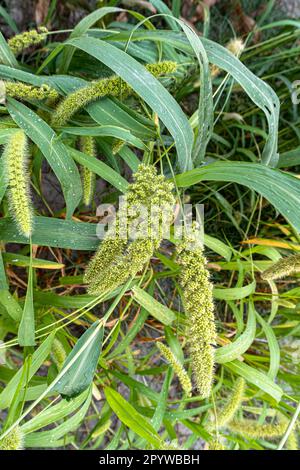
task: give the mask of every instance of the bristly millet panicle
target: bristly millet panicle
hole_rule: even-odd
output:
[[[231,393],[227,400],[227,401],[223,408],[219,411],[217,410],[216,424],[219,428],[226,426],[234,417],[234,416],[240,407],[243,400],[245,387],[245,381],[241,376],[235,382]]]
[[[11,82],[7,81],[9,82],[5,82],[5,87],[6,95],[15,98],[23,100],[32,100],[30,99],[43,100],[48,99],[53,100],[57,99],[59,95],[57,91],[46,84],[41,85],[40,87],[31,85],[25,84],[21,82]]]
[[[43,42],[46,38],[48,31],[46,27],[41,26],[37,30],[35,29],[21,33],[14,36],[8,40],[8,44],[10,48],[14,55],[18,55],[25,50],[33,45],[37,45]]]
[[[30,193],[30,180],[28,170],[28,145],[27,138],[23,130],[17,130],[14,134],[10,136],[5,148],[3,155],[4,172],[8,185],[7,195],[11,213],[21,233],[28,238],[31,236],[33,229],[33,211]]]
[[[88,293],[93,294],[100,294],[108,290],[113,290],[138,273],[150,259],[162,241],[164,232],[172,220],[175,200],[172,194],[173,184],[167,181],[163,175],[157,175],[155,167],[141,164],[133,177],[134,182],[129,185],[125,198],[129,213],[131,208],[145,208],[151,213],[151,207],[159,208],[157,215],[159,222],[154,233],[152,231],[151,217],[147,219],[146,233],[132,239],[123,236],[125,231],[128,236],[138,216],[128,216],[126,226],[120,228],[118,216],[116,222],[108,231],[97,252],[90,262],[85,273],[84,280],[88,285]],[[122,235],[119,230],[123,230]]]
[[[97,80],[69,94],[57,107],[52,119],[52,126],[64,126],[75,113],[89,104],[105,96],[127,96],[134,91],[124,80],[117,76],[111,76],[113,77]],[[170,61],[163,61],[163,62],[151,64],[147,64],[145,67],[153,76],[157,77],[169,74],[175,71],[177,67],[177,63]]]
[[[189,377],[187,372],[169,347],[160,342],[157,342],[157,346],[165,358],[172,367],[174,371],[178,378],[183,390],[187,396],[190,396],[192,391],[192,385]]]
[[[262,279],[267,280],[274,280],[278,279],[300,272],[300,253],[292,255],[282,258],[274,264],[269,268],[262,272],[261,275]]]
[[[53,361],[56,365],[59,371],[61,369],[66,359],[67,355],[62,343],[59,339],[55,338],[54,339],[52,343],[51,356]]]
[[[206,260],[203,253],[203,248],[197,236],[197,229],[194,232],[185,238],[177,247],[178,256],[177,258],[178,262],[181,267],[180,280],[182,291],[182,299],[186,315],[187,329],[187,338],[196,385],[199,393],[202,398],[209,397],[213,381],[214,371],[214,346],[216,343],[216,331],[214,315],[213,288],[209,278],[209,273],[206,267]]]
[[[277,423],[272,423],[260,424],[254,420],[246,419],[241,421],[235,420],[231,421],[228,425],[228,429],[234,433],[239,434],[247,438],[260,439],[275,439],[282,436],[286,429],[286,424],[282,420]]]
[[[91,203],[94,195],[96,178],[94,173],[84,166],[82,166],[81,171],[83,187],[83,203],[88,207]],[[96,146],[94,137],[88,136],[82,136],[79,143],[81,151],[87,155],[91,157],[96,157]]]

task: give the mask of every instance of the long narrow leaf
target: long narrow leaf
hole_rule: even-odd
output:
[[[35,143],[39,148],[49,163],[61,184],[67,205],[67,217],[71,217],[75,209],[81,200],[82,192],[80,175],[74,162],[68,153],[63,143],[58,140],[56,135],[47,123],[38,116],[30,109],[23,104],[11,98],[8,98],[7,107],[13,119]]]
[[[108,66],[132,87],[158,115],[172,135],[176,144],[178,155],[178,161],[181,171],[185,171],[192,168],[191,153],[193,142],[193,133],[190,125],[185,115],[180,107],[174,99],[160,83],[157,79],[152,76],[141,64],[127,54],[109,43],[93,38],[86,37],[68,40],[66,44],[76,47],[86,52]]]
[[[104,331],[103,327],[99,328],[99,321],[96,321],[79,339],[71,352],[68,356],[61,371],[62,376],[54,387],[53,390],[59,393],[64,397],[74,397],[78,395],[88,388],[92,383],[101,350]],[[68,370],[64,374],[64,369],[76,354],[96,331],[97,329],[97,333],[85,349]]]
[[[263,196],[300,232],[300,207],[299,203],[300,197],[300,181],[295,177],[279,170],[272,169],[265,166],[253,163],[241,162],[216,162],[177,176],[176,180],[178,187],[186,187],[194,185],[201,181],[223,181],[234,182],[248,187],[254,190]]]

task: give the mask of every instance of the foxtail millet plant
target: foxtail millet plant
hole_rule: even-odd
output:
[[[46,84],[44,84],[39,87],[34,86],[22,83],[23,82],[5,82],[5,87],[6,95],[15,98],[23,100],[29,100],[33,99],[40,100],[49,99],[53,100],[57,99],[59,95],[57,91]]]
[[[24,446],[24,437],[22,432],[18,426],[15,426],[2,440],[0,435],[0,450],[22,450]]]
[[[88,293],[94,295],[98,295],[108,290],[113,290],[126,282],[130,278],[135,276],[138,272],[142,270],[145,264],[149,261],[153,254],[154,250],[158,248],[158,244],[149,238],[140,238],[125,246],[124,250],[120,254],[116,256],[116,253],[112,253],[113,257],[111,264],[106,267],[101,273],[98,269],[97,275],[89,282],[88,289]],[[97,258],[99,262],[100,254]]]
[[[33,211],[30,193],[30,180],[28,170],[28,145],[27,138],[23,130],[19,129],[11,136],[9,138],[3,154],[4,172],[8,185],[8,190],[7,195],[11,212],[21,233],[28,238],[31,236],[33,229]]]
[[[235,420],[231,421],[228,425],[228,429],[233,432],[241,435],[248,438],[259,439],[275,439],[282,436],[286,430],[287,426],[286,422],[280,421],[277,423],[272,423],[260,424],[254,420],[246,419],[241,421]]]
[[[96,178],[94,173],[84,166],[82,165],[81,170],[83,189],[83,202],[87,207],[91,204],[94,194],[95,188],[95,184]],[[96,148],[95,141],[94,137],[88,136],[82,136],[79,143],[81,151],[89,156],[94,158],[96,155]]]
[[[247,419],[241,421],[233,420],[228,423],[228,429],[233,432],[241,435],[251,439],[268,439],[273,440],[279,438],[283,436],[287,429],[289,424],[289,420],[285,416],[280,413],[277,417],[277,423],[272,423],[258,424],[256,421]],[[298,450],[298,438],[297,433],[294,428],[290,433],[286,441],[285,446],[287,450]]]
[[[52,126],[64,126],[75,113],[89,104],[97,100],[106,96],[118,96],[123,95],[127,96],[133,93],[133,89],[123,80],[117,76],[113,76],[113,77],[101,79],[93,82],[69,94],[57,107],[52,119]],[[173,73],[177,67],[177,63],[170,61],[161,62],[152,64],[147,64],[145,67],[153,76],[158,77]]]
[[[46,27],[41,26],[37,30],[35,29],[21,33],[14,36],[8,40],[8,44],[10,48],[14,55],[18,55],[25,50],[31,46],[41,44],[46,38],[48,31]]]
[[[177,246],[178,262],[181,267],[180,282],[182,289],[182,299],[186,315],[187,327],[187,338],[196,385],[199,393],[202,398],[207,398],[210,394],[213,381],[214,371],[214,346],[216,343],[216,330],[214,317],[213,288],[209,278],[209,273],[206,267],[206,260],[203,253],[203,248],[197,236],[197,229],[192,234],[187,237]]]
[[[151,258],[154,252],[159,246],[164,236],[166,228],[171,224],[175,200],[172,194],[173,184],[167,181],[163,175],[157,175],[155,167],[141,164],[133,177],[134,182],[129,185],[128,190],[124,198],[127,206],[127,221],[120,226],[119,219],[119,212],[114,224],[108,231],[98,250],[88,266],[83,280],[88,284],[88,293],[93,294],[99,294],[107,290],[112,290],[124,283],[131,277],[135,276]],[[152,207],[158,209],[156,214],[158,222],[154,231],[151,218],[147,216],[145,231],[132,240],[131,234],[139,215],[139,208],[145,208],[150,215]],[[135,215],[131,215],[131,209],[135,211]]]
[[[225,405],[218,413],[217,409],[216,425],[221,428],[227,425],[227,423],[231,421],[236,413],[240,407],[243,399],[245,387],[245,380],[240,376],[236,381],[234,385],[233,389]]]
[[[274,264],[269,268],[262,272],[261,275],[262,279],[267,280],[275,280],[281,278],[300,272],[300,253],[292,255],[282,258]]]
[[[178,378],[183,390],[187,396],[191,396],[192,389],[192,385],[189,377],[187,372],[169,347],[160,342],[157,342],[157,346],[165,358],[172,367],[174,371]]]

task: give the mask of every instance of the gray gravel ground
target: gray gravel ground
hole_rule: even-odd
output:
[[[291,18],[300,18],[300,0],[279,0],[279,3],[283,11]]]

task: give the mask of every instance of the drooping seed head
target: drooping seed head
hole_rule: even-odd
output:
[[[144,165],[140,165],[133,177],[134,182],[129,185],[125,200],[127,207],[126,222],[121,224],[122,216],[119,210],[114,224],[107,233],[98,250],[87,268],[84,278],[88,285],[88,292],[92,294],[99,294],[107,290],[112,290],[124,283],[131,277],[135,276],[151,258],[155,249],[159,247],[167,227],[171,224],[173,214],[174,198],[172,194],[173,185],[166,181],[164,177],[157,175],[155,168]],[[142,229],[138,228],[141,224],[135,225],[139,219],[139,213],[141,208],[147,209],[147,217]],[[158,222],[153,231],[151,215],[151,208],[155,205]],[[136,235],[133,239],[131,235]]]
[[[112,151],[113,155],[115,155],[119,153],[119,152],[123,147],[126,143],[126,142],[120,139],[116,139],[113,144],[112,147]]]
[[[300,253],[298,253],[293,255],[282,258],[270,267],[263,272],[261,274],[262,279],[267,280],[274,280],[278,279],[300,272]]]
[[[3,155],[4,171],[8,186],[8,190],[7,194],[11,213],[21,233],[28,238],[31,236],[33,229],[33,211],[30,193],[30,180],[28,172],[28,145],[26,136],[23,130],[17,130],[14,134],[10,136],[6,145]]]
[[[113,75],[113,77],[102,79],[91,83],[69,94],[58,106],[52,118],[52,125],[57,126],[63,126],[77,112],[89,104],[97,100],[106,96],[121,96],[126,97],[133,93],[132,87],[119,77]],[[171,73],[176,70],[177,64],[171,61],[167,61],[154,64],[148,64],[144,67],[155,77]]]
[[[240,38],[232,38],[226,46],[226,49],[230,52],[237,57],[239,57],[243,51],[245,47],[244,43],[243,42]],[[220,69],[217,65],[213,64],[211,67],[211,78],[215,78],[219,75],[221,70]]]
[[[95,183],[96,181],[95,174],[86,167],[82,166],[81,171],[83,187],[83,203],[88,207],[91,203],[94,195],[95,189]],[[94,137],[88,136],[82,136],[80,139],[80,150],[87,155],[95,159],[96,153],[96,148],[95,141]]]
[[[8,44],[14,55],[18,55],[25,50],[33,45],[37,45],[43,42],[46,38],[48,31],[46,27],[39,27],[39,30],[33,30],[18,34],[8,40]]]
[[[6,95],[14,98],[28,100],[34,99],[38,100],[51,99],[56,99],[59,95],[57,91],[46,84],[39,87],[34,86],[25,84],[21,82],[5,82]]]
[[[190,243],[198,237],[189,236],[177,245],[178,258],[178,262],[181,267],[180,282],[182,289],[182,298],[187,320],[187,335],[191,360],[196,384],[201,397],[204,398],[210,395],[213,381],[214,369],[214,346],[216,342],[216,331],[214,318],[213,287],[209,279],[209,273],[206,267],[206,260],[203,254],[203,249],[200,245],[195,247]]]
[[[236,380],[233,389],[230,395],[227,400],[227,402],[223,408],[219,411],[219,413],[217,409],[217,418],[216,423],[218,427],[225,427],[234,417],[234,416],[240,407],[244,396],[245,384],[245,380],[241,377]]]
[[[234,38],[230,40],[226,47],[231,53],[237,57],[239,57],[243,51],[245,47],[245,45],[241,38]]]
[[[253,420],[247,419],[240,421],[234,420],[228,423],[228,428],[233,432],[241,435],[247,438],[262,439],[275,439],[282,436],[286,429],[286,424],[282,422],[283,421],[274,424],[272,423],[260,424]]]
[[[172,367],[179,380],[182,387],[187,396],[190,396],[191,394],[192,389],[192,385],[189,377],[186,371],[182,365],[176,357],[172,351],[172,350],[162,343],[161,342],[157,342],[157,346],[165,358]]]

